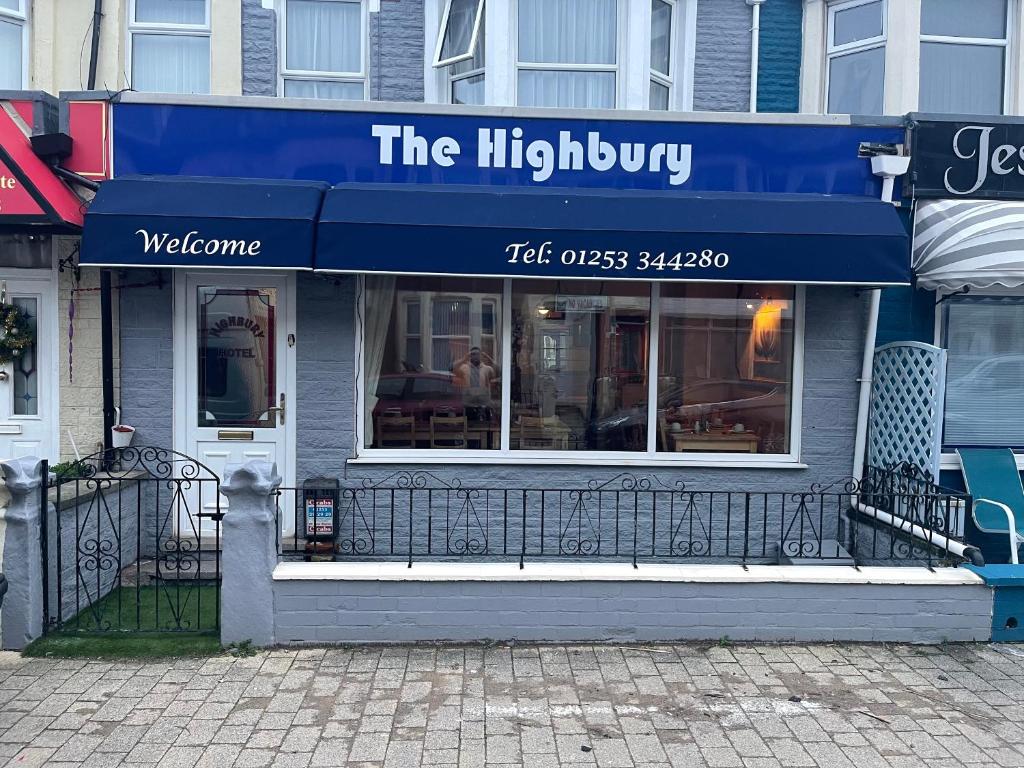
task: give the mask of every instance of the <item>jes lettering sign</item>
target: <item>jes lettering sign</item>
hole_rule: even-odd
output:
[[[1004,122],[966,122],[920,121],[915,127],[912,150],[912,180],[914,195],[920,198],[979,198],[1024,199],[1024,124]]]

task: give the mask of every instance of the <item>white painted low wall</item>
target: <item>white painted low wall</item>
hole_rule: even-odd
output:
[[[280,563],[274,571],[275,641],[279,644],[500,640],[571,641],[737,640],[766,641],[885,641],[924,643],[985,640],[991,638],[992,592],[977,575],[965,569],[867,568],[809,566],[662,565],[529,563],[521,571],[516,564],[480,563],[422,563],[409,568],[400,563]]]

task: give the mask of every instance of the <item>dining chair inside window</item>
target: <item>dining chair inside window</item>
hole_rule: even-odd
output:
[[[464,449],[468,447],[467,431],[468,427],[466,416],[444,416],[432,415],[430,419],[430,448],[435,449]]]
[[[416,443],[415,436],[415,418],[410,416],[386,413],[378,417],[377,424],[377,448],[415,448]]]

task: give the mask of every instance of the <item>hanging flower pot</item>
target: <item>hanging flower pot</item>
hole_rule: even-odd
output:
[[[129,447],[135,434],[135,428],[131,426],[122,424],[116,424],[111,429],[112,436],[111,443],[112,447],[116,449],[121,449]]]

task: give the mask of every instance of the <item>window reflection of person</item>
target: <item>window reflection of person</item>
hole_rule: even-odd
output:
[[[467,417],[475,421],[489,421],[491,417],[491,390],[497,378],[493,359],[474,346],[453,366],[455,385],[460,388]]]

